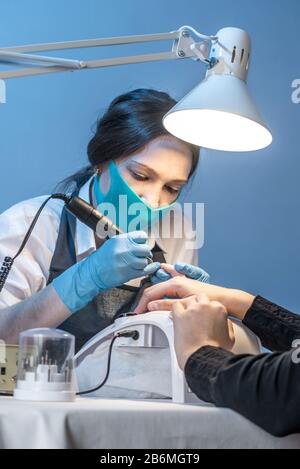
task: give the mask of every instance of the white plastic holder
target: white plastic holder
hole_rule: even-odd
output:
[[[74,347],[75,339],[73,335],[60,330],[44,328],[25,331],[20,334],[19,344],[18,361],[17,381],[14,393],[14,398],[20,400],[43,401],[55,401],[70,402],[75,400],[77,388],[74,370]]]
[[[174,344],[174,335],[173,322],[168,312],[152,312],[139,315],[129,315],[118,319],[111,325],[96,335],[75,355],[74,360],[75,367],[80,365],[82,361],[105,341],[112,337],[118,332],[125,330],[136,330],[140,333],[138,340],[134,340],[122,337],[116,341],[115,346],[134,347],[160,347],[169,348],[171,360],[172,401],[178,403],[197,403],[202,402],[189,389],[183,372],[178,365]],[[236,354],[242,353],[257,354],[261,352],[261,345],[259,339],[239,321],[232,319],[236,341],[232,352]]]
[[[38,390],[36,387],[33,390],[31,383],[19,383],[18,388],[14,390],[14,398],[18,400],[40,401],[55,402],[73,402],[76,397],[76,392],[72,389],[67,390],[65,385],[59,385],[55,383],[55,385],[51,383],[44,386],[40,386]]]

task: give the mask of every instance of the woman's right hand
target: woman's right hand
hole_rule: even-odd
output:
[[[140,301],[135,310],[135,313],[140,314],[149,311],[171,311],[174,304],[184,298],[200,294],[206,294],[210,301],[217,301],[223,304],[227,310],[229,314],[243,320],[246,313],[251,306],[255,298],[253,295],[239,290],[230,289],[214,285],[203,283],[182,276],[177,276],[165,282],[152,286],[146,289]]]
[[[96,251],[90,256],[91,274],[95,279],[100,289],[109,289],[123,284],[132,279],[142,277],[146,275],[144,270],[147,266],[147,275],[156,271],[161,263],[155,263],[149,264],[148,258],[153,257],[150,247],[147,243],[148,237],[146,233],[142,231],[133,231],[135,232],[126,233],[113,237],[106,241],[103,246]]]
[[[101,292],[121,285],[132,279],[141,277],[151,272],[155,272],[159,267],[159,263],[148,264],[147,258],[152,257],[152,253],[147,243],[148,237],[146,233],[141,231],[126,233],[110,238],[105,244],[95,251],[88,257],[79,262],[68,269],[53,281],[53,286],[61,299],[71,312],[75,312],[81,309],[92,300],[95,296]],[[143,270],[148,266],[146,274]]]

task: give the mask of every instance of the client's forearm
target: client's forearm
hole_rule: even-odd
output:
[[[18,343],[19,333],[27,329],[43,327],[56,327],[69,317],[70,312],[62,302],[52,286],[50,285],[26,300],[14,305],[1,310],[0,313],[0,339],[11,344]]]
[[[243,320],[247,312],[253,303],[255,296],[246,292],[239,290],[230,290],[232,293],[228,301],[229,311],[231,311],[233,315],[241,320]]]
[[[241,320],[243,320],[247,312],[250,308],[253,303],[255,296],[241,290],[231,289],[221,287],[217,287],[209,285],[205,288],[211,289],[212,295],[208,289],[208,295],[212,301],[218,301],[222,303],[226,308],[229,314]]]

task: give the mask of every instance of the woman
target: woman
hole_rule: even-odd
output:
[[[112,321],[115,316],[128,311],[136,296],[141,278],[158,270],[161,262],[173,263],[180,260],[197,265],[197,255],[194,249],[186,249],[184,239],[167,239],[157,233],[148,239],[148,232],[151,222],[159,226],[196,170],[199,157],[199,148],[181,141],[168,133],[162,125],[162,118],[176,103],[167,93],[146,89],[138,89],[115,98],[99,122],[94,136],[87,146],[89,166],[67,179],[59,187],[60,192],[72,189],[75,193],[95,206],[113,206],[116,215],[114,221],[125,233],[105,241],[67,212],[62,201],[51,199],[43,211],[25,248],[15,262],[0,297],[0,324],[1,338],[10,343],[17,343],[19,332],[32,327],[59,327],[76,335],[76,348],[81,347],[87,340]],[[18,249],[38,209],[47,196],[43,196],[22,202],[12,207],[0,216],[0,262],[7,256],[14,256]],[[137,224],[129,209],[122,209],[120,199],[125,196],[132,205],[138,203],[143,210]],[[151,255],[154,262],[148,265]],[[200,279],[202,272],[198,270]]]
[[[179,276],[149,288],[144,293],[135,311],[141,313],[148,311],[171,311],[174,323],[175,347],[179,365],[184,371],[189,387],[202,400],[213,403],[220,407],[225,407],[233,409],[275,436],[281,437],[295,433],[300,433],[300,408],[299,404],[300,382],[300,317],[261,297],[238,290],[209,285]],[[274,352],[255,356],[249,355],[234,355],[231,351],[234,344],[233,331],[228,320],[228,314],[240,320],[261,339],[263,346]],[[166,265],[168,272],[172,275],[177,273]],[[163,299],[167,296],[176,299]]]

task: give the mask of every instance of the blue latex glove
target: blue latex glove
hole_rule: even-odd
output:
[[[152,253],[147,242],[148,237],[146,233],[141,231],[136,231],[115,236],[105,242],[103,246],[95,251],[88,257],[69,268],[51,283],[62,301],[72,313],[76,312],[85,306],[98,294],[108,289],[122,285],[132,279],[141,277],[156,271],[160,266],[159,262],[148,265],[147,257],[152,257]],[[146,266],[148,266],[147,272],[143,272]]]
[[[178,273],[183,274],[187,277],[191,279],[197,280],[203,283],[210,283],[210,275],[202,269],[198,267],[188,264],[181,262],[174,264],[174,268]],[[171,275],[162,269],[159,269],[151,278],[152,283],[155,284],[163,282],[171,279],[172,277]]]

